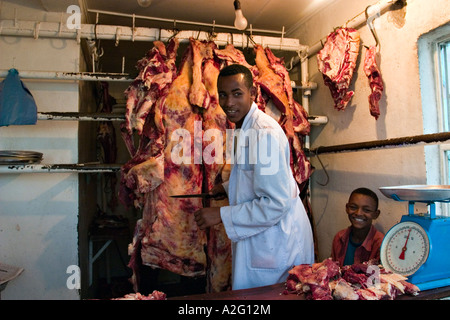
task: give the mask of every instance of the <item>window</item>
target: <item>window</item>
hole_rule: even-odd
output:
[[[444,25],[420,37],[418,43],[419,65],[424,129],[424,133],[428,134],[440,132],[450,132],[450,25]],[[427,174],[427,185],[450,185],[450,142],[433,145],[429,145],[425,146],[425,155]],[[450,216],[450,203],[436,203],[436,213],[439,215]]]
[[[450,131],[450,90],[449,86],[450,76],[450,41],[445,41],[438,44],[438,57],[439,73],[438,82],[440,94],[440,101],[442,112],[443,131],[448,132]],[[450,184],[450,144],[443,144],[440,146],[441,162],[442,163],[441,170],[441,174],[443,177],[442,181],[446,184]],[[450,208],[448,203],[442,205],[442,214],[450,217]]]
[[[449,86],[450,74],[450,40],[438,44],[438,52],[439,56],[438,60],[439,66],[439,89],[441,93],[441,97],[440,98],[443,112],[444,126],[444,131],[450,131],[450,112],[449,108],[450,100],[450,90]]]

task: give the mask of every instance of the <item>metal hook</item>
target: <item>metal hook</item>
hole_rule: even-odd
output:
[[[375,19],[375,15],[369,17],[368,11],[371,6],[367,6],[365,10],[366,22],[374,38],[376,43],[375,46],[378,47],[379,45],[379,40],[374,27],[373,24],[373,20]]]
[[[121,28],[119,27],[117,27],[116,30],[116,35],[115,46],[117,47],[119,45],[120,35]]]
[[[329,176],[318,154],[318,153],[320,146],[316,148],[315,152],[315,156],[316,156],[318,160],[321,165],[322,169],[323,169],[326,176],[326,182],[324,184],[317,182],[318,184],[322,186],[326,186],[329,182]]]
[[[132,23],[132,42],[136,41],[135,40],[135,15],[133,12]]]
[[[252,42],[255,47],[257,44],[254,40],[252,36],[248,37],[248,39]]]
[[[35,26],[34,35],[34,39],[38,39],[39,37],[40,26],[40,22],[37,22]]]
[[[285,31],[285,27],[283,25],[282,30],[280,42],[280,51],[282,48],[283,40]]]

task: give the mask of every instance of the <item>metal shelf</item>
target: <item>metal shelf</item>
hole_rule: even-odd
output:
[[[89,113],[67,112],[38,112],[37,117],[38,120],[64,120],[87,121],[125,121],[125,115],[117,113]]]
[[[99,173],[118,172],[123,164],[111,164],[87,163],[85,164],[10,164],[0,165],[0,174],[3,173]]]

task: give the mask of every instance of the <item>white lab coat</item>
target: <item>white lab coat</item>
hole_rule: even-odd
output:
[[[220,208],[220,214],[228,236],[232,242],[232,290],[264,286],[284,282],[287,278],[289,269],[298,264],[312,264],[314,260],[314,249],[312,232],[306,212],[299,196],[299,190],[290,168],[290,149],[285,133],[275,120],[263,112],[254,103],[245,118],[237,140],[235,162],[232,168],[229,180],[224,185],[230,205]],[[269,151],[264,154],[268,147]]]

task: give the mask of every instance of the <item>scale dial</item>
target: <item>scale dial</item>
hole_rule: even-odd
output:
[[[418,224],[414,222],[401,222],[391,228],[385,236],[381,247],[380,256],[383,267],[388,270],[406,276],[414,274],[427,260],[430,249],[430,242],[426,231]]]

